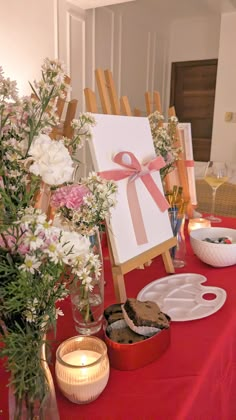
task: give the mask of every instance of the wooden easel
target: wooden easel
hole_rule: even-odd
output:
[[[89,112],[94,113],[98,113],[98,108],[96,100],[96,96],[94,91],[91,91],[93,90],[89,88],[85,88],[84,91],[86,106],[86,111]]]
[[[95,70],[95,75],[102,108],[104,114],[135,116],[141,116],[141,111],[137,108],[135,108],[133,114],[132,113],[128,98],[127,96],[122,96],[119,101],[112,73],[110,70],[103,70],[99,68]],[[87,104],[88,97],[90,92],[85,92],[85,98],[87,95],[86,104]],[[96,112],[91,110],[87,109],[90,112]],[[92,96],[96,94],[93,93]]]
[[[190,199],[189,185],[188,181],[187,170],[185,164],[185,160],[184,151],[180,155],[180,159],[176,161],[176,167],[177,167],[180,184],[183,188],[183,196],[185,201],[188,202],[187,210],[187,214],[189,218],[193,217],[193,211],[194,209]],[[162,111],[160,95],[158,91],[153,91],[153,101],[151,100],[151,96],[150,92],[145,92],[145,98],[147,114],[148,115],[153,112],[156,111],[160,112],[162,115]],[[167,174],[165,178],[165,185],[166,191],[171,190],[173,186],[170,178],[170,174]],[[177,126],[176,135],[176,147],[182,147],[179,130]],[[168,117],[176,116],[175,107],[170,107],[168,111]],[[160,126],[164,125],[160,121]]]
[[[173,237],[164,242],[121,264],[116,264],[115,262],[109,235],[109,231],[107,228],[107,237],[110,260],[114,286],[114,289],[117,302],[125,302],[127,297],[126,292],[124,275],[133,270],[143,268],[146,266],[150,265],[151,260],[158,256],[162,255],[163,262],[167,273],[174,273],[175,271],[170,254],[169,249],[176,245],[176,238]],[[127,96],[122,96],[119,103],[111,71],[98,69],[95,72],[97,85],[101,103],[103,113],[106,114],[132,116],[132,113],[128,98]],[[90,88],[86,88],[84,91],[87,111],[97,113],[98,109],[95,93]],[[134,113],[135,116],[140,116],[141,112],[135,108]]]
[[[178,172],[180,184],[183,188],[183,194],[184,200],[188,203],[187,210],[187,214],[189,218],[192,218],[194,209],[192,203],[191,203],[189,187],[187,172],[185,164],[185,158],[183,150],[180,154],[180,159],[176,161],[176,164]],[[176,135],[176,147],[182,147],[180,135],[179,131],[177,126]],[[175,108],[174,107],[170,107],[168,111],[168,113],[169,117],[176,116]]]
[[[71,126],[71,121],[75,118],[78,102],[78,100],[74,99],[73,99],[68,102],[67,99],[66,90],[64,90],[64,98],[58,97],[56,104],[56,113],[59,119],[59,123],[55,128],[54,126],[49,136],[53,139],[57,139],[63,136],[71,139],[73,135],[73,130]],[[71,77],[67,76],[65,78],[65,83],[70,86],[71,81]],[[67,105],[65,117],[64,121],[62,121],[62,115],[65,108]]]
[[[148,263],[153,259],[161,255],[162,257],[166,272],[169,273],[174,273],[175,271],[172,260],[170,254],[169,249],[176,245],[176,239],[177,238],[173,237],[162,243],[125,262],[121,264],[115,264],[111,245],[109,237],[109,233],[107,232],[109,254],[111,263],[111,267],[113,279],[114,289],[117,302],[121,303],[125,302],[127,298],[125,284],[124,275],[131,271],[135,269],[139,269],[141,265],[144,266]]]
[[[61,119],[65,104],[66,104],[66,97],[67,97],[66,93],[67,93],[65,89],[64,91],[64,98],[58,97],[57,104],[57,110],[56,112],[59,118],[60,119]],[[71,78],[68,76],[66,76],[65,79],[65,84],[70,85],[71,81]]]
[[[176,164],[178,171],[181,185],[183,186],[183,193],[186,199],[186,200],[190,200],[188,183],[186,169],[184,162],[184,156],[183,152],[181,153],[180,154],[180,158],[176,163]],[[179,132],[177,128],[176,137],[176,145],[177,147],[181,147],[181,142]],[[175,108],[174,107],[170,107],[168,111],[168,115],[169,117],[176,116]]]
[[[147,116],[148,116],[155,111],[157,111],[161,113],[162,115],[162,112],[161,101],[159,92],[154,90],[153,95],[153,99],[152,101],[151,95],[152,94],[148,91],[145,92],[145,98],[146,110]]]

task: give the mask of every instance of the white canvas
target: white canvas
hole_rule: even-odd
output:
[[[193,161],[194,160],[193,155],[192,136],[191,127],[191,123],[179,123],[179,129],[182,141],[182,144],[184,148],[185,159],[189,161]],[[189,190],[191,202],[193,205],[197,205],[196,185],[195,182],[195,173],[194,166],[187,166],[187,173],[189,186]]]
[[[143,183],[140,178],[135,181],[140,205],[148,240],[146,244],[137,245],[131,218],[127,197],[127,186],[128,178],[117,181],[118,187],[117,204],[112,213],[108,228],[114,259],[116,264],[120,264],[133,258],[159,244],[167,240],[173,236],[169,220],[168,211],[161,212]],[[96,124],[92,130],[93,139],[90,143],[92,157],[95,170],[99,172],[114,169],[122,169],[122,167],[112,161],[112,157],[119,152],[129,151],[133,153],[142,164],[156,157],[149,125],[148,119],[143,117],[132,117],[98,114],[94,114]],[[164,194],[159,171],[155,171],[150,174],[160,190]]]
[[[192,142],[191,123],[178,123],[178,129],[180,136],[181,145],[183,149],[183,153],[186,161],[193,161],[193,149]],[[196,185],[195,182],[195,173],[194,166],[188,166],[186,167],[189,189],[189,193],[192,206],[193,205],[197,205]],[[171,185],[180,185],[179,175],[177,169],[176,169],[169,173],[169,178]]]

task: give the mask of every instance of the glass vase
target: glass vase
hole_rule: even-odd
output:
[[[173,233],[173,234],[176,238],[177,242],[176,246],[172,247],[170,250],[170,254],[172,259],[173,265],[176,268],[181,268],[185,266],[186,262],[186,247],[184,231],[185,219],[185,215],[179,215],[177,211],[178,210],[169,210],[169,216]]]
[[[39,387],[45,390],[42,399],[38,398],[33,399],[27,394],[22,395],[20,398],[16,396],[13,386],[9,386],[8,400],[9,406],[9,420],[60,420],[59,412],[58,411],[56,398],[54,385],[51,373],[48,364],[46,360],[46,347],[44,343],[41,350],[41,364],[43,373],[42,380],[45,382],[42,384],[37,383]],[[40,380],[39,378],[35,378],[36,382]]]
[[[100,273],[92,273],[92,283],[91,281],[92,289],[91,291],[82,284],[82,279],[74,278],[70,286],[70,293],[72,308],[72,313],[76,331],[82,335],[93,335],[101,330],[103,322],[104,300],[104,281],[103,258],[99,230],[96,228],[93,233],[89,237],[91,245],[91,249],[94,254],[98,255],[101,263],[101,269]]]

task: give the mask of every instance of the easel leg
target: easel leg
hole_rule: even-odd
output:
[[[115,293],[117,303],[124,303],[126,300],[127,299],[125,286],[124,277],[122,274],[113,274],[113,281]]]
[[[172,260],[170,254],[169,250],[162,253],[162,257],[167,274],[168,273],[174,273],[175,271]]]

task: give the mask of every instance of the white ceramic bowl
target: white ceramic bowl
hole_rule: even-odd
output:
[[[193,250],[195,254],[199,259],[208,264],[214,267],[223,267],[230,266],[236,264],[236,235],[236,230],[234,229],[219,227],[211,227],[209,228],[202,228],[194,230],[190,232],[190,242]],[[229,244],[217,244],[204,241],[204,238],[217,239],[222,237],[230,237],[235,243]]]

